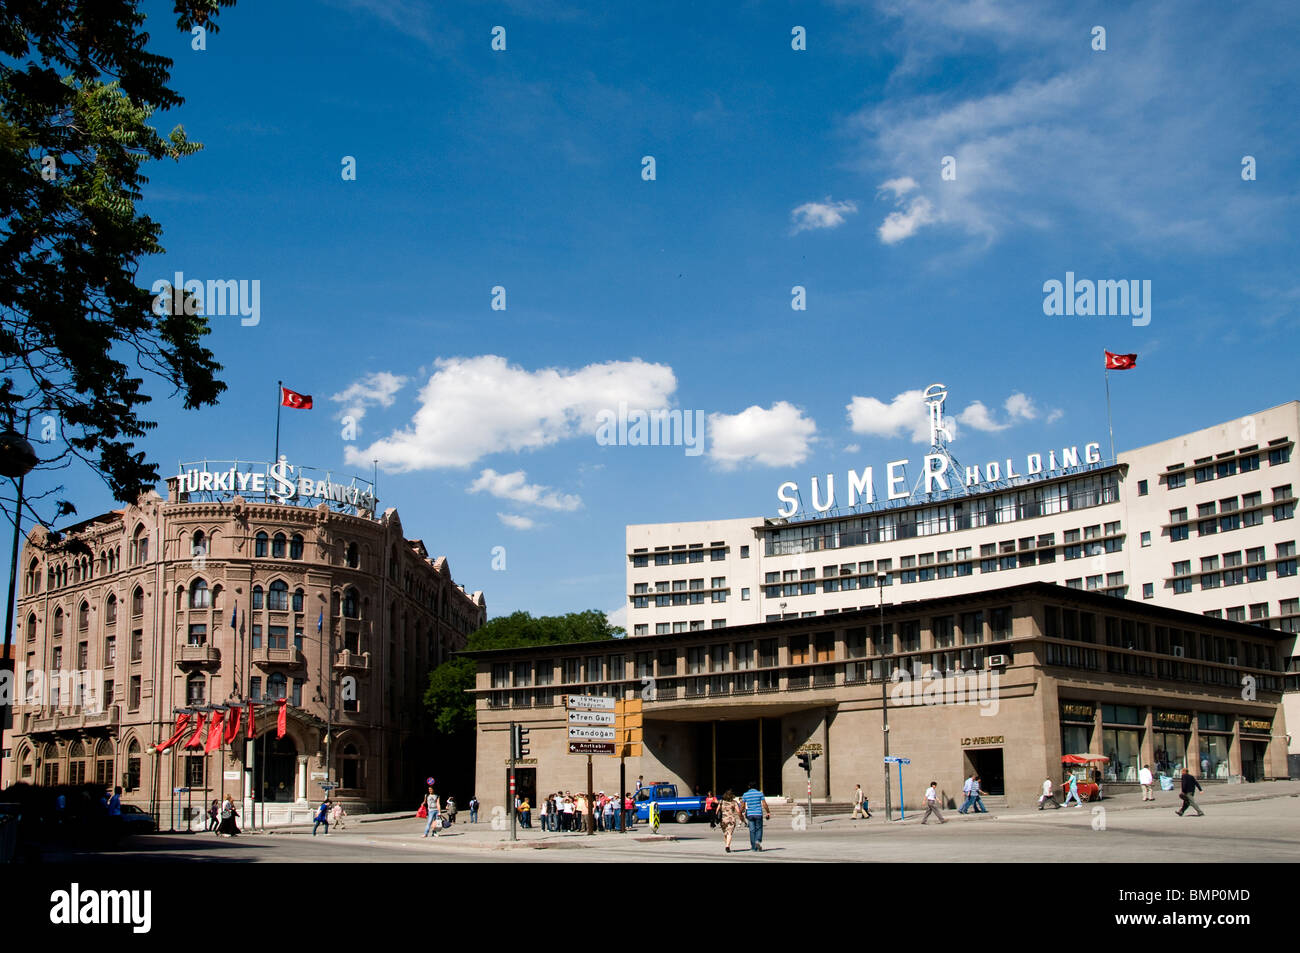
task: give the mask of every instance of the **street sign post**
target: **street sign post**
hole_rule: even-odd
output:
[[[885,770],[887,788],[886,792],[888,797],[889,772],[887,764],[894,763],[898,764],[899,782],[899,798],[900,820],[905,819],[905,811],[903,803],[904,797],[902,765],[906,764],[910,764],[910,758],[898,756],[887,756],[883,759],[886,765]]]
[[[569,753],[591,755],[598,754],[611,755],[615,753],[616,745],[611,742],[569,741]]]
[[[613,727],[580,725],[570,725],[568,729],[568,738],[571,740],[604,741],[612,743],[616,741],[616,732]]]

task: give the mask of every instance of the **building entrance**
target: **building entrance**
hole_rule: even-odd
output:
[[[781,718],[718,721],[701,723],[696,728],[695,748],[697,756],[695,787],[703,794],[711,790],[718,796],[729,789],[737,795],[745,791],[750,783],[756,783],[768,795],[780,794],[781,760]]]
[[[269,730],[258,737],[255,744],[254,789],[258,800],[262,802],[293,802],[296,798],[297,764],[297,750],[292,740],[287,736],[277,740]]]
[[[965,750],[966,771],[980,775],[980,787],[990,795],[1006,795],[1005,785],[1002,748],[988,749]]]

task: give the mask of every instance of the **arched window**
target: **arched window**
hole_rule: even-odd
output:
[[[289,607],[288,596],[288,584],[282,580],[276,580],[271,583],[269,590],[268,609],[275,611],[287,611]]]
[[[78,613],[78,629],[83,631],[88,629],[89,625],[89,607],[88,603],[84,602],[79,606]]]
[[[344,618],[358,619],[358,593],[355,588],[350,587],[344,592],[342,610]]]
[[[289,558],[299,560],[303,558],[304,546],[304,540],[301,535],[296,533],[290,538],[289,551]]]
[[[61,607],[57,607],[54,616],[52,631],[53,638],[57,639],[61,637],[63,633],[64,623],[64,614]]]
[[[140,525],[135,529],[130,546],[130,557],[132,565],[139,565],[148,562],[148,535],[144,526]]]
[[[193,581],[190,588],[189,597],[189,607],[192,609],[205,609],[210,608],[210,593],[207,582],[203,578],[198,578]]]
[[[294,612],[302,612],[304,607],[304,601],[305,595],[303,589],[299,588],[294,591],[292,599],[292,608]]]
[[[207,539],[202,529],[194,532],[191,542],[191,555],[206,555],[208,550]]]
[[[25,582],[25,591],[27,595],[38,593],[40,589],[41,579],[39,561],[34,558],[30,562]]]
[[[286,538],[284,533],[276,533],[272,541],[272,545],[271,554],[273,558],[284,558],[285,554],[285,550]]]
[[[280,698],[287,697],[287,680],[285,674],[279,672],[275,672],[269,677],[267,683],[268,698],[271,700],[276,700]]]
[[[30,613],[27,619],[27,628],[26,635],[27,641],[34,641],[36,637],[36,618],[34,613]]]
[[[206,704],[206,677],[201,673],[195,673],[189,675],[186,681],[187,697],[187,704],[193,706]]]
[[[212,594],[211,605],[214,610],[219,610],[222,606],[222,597],[225,589],[219,584],[215,584],[212,589]]]
[[[19,755],[19,763],[18,780],[22,782],[31,783],[33,779],[33,751],[25,745]]]
[[[112,624],[116,622],[117,616],[118,603],[115,594],[110,594],[105,604],[105,624]]]
[[[255,539],[255,557],[266,557],[268,553],[268,546],[269,538],[267,533],[263,532],[257,532]]]
[[[132,594],[132,604],[131,613],[133,617],[137,617],[143,615],[144,594],[142,588],[137,587]]]
[[[95,783],[106,788],[113,787],[113,745],[110,739],[104,738],[99,741],[95,751]],[[111,703],[111,699],[107,699],[105,703]]]
[[[132,791],[140,788],[141,770],[141,759],[140,754],[141,750],[138,740],[133,738],[128,747],[126,762],[125,781],[124,787],[126,791]]]
[[[263,608],[264,589],[259,585],[252,588],[252,597],[251,608],[254,610],[259,610]]]
[[[67,783],[73,785],[80,785],[86,783],[86,752],[82,741],[74,741],[71,745],[69,751],[69,774]]]
[[[345,560],[346,565],[351,568],[358,568],[359,564],[358,545],[354,542],[347,545]]]

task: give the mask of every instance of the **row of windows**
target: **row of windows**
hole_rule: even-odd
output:
[[[1069,608],[1046,606],[1044,612],[1044,637],[1171,656],[1277,672],[1278,657],[1272,644],[1195,632],[1190,630],[1107,616],[1098,617],[1095,613]]]
[[[636,549],[631,555],[633,568],[644,568],[650,565],[659,566],[678,565],[705,562],[706,553],[710,561],[724,561],[729,548],[724,542],[714,542],[707,550],[702,543],[669,547],[657,547],[652,555],[644,549]],[[749,545],[742,545],[740,549],[740,559],[749,558]]]
[[[1192,576],[1192,564],[1190,560],[1172,562],[1172,576],[1170,583],[1175,595],[1192,592],[1193,583],[1199,581],[1202,590],[1266,581],[1268,577],[1269,562],[1266,558],[1266,548],[1261,546],[1244,550],[1244,557],[1241,550],[1220,555],[1201,557],[1199,578]],[[1272,562],[1275,578],[1279,579],[1297,576],[1296,541],[1275,544],[1275,558]]]
[[[1261,453],[1254,453],[1258,446],[1252,446],[1235,453],[1230,451],[1213,457],[1198,458],[1194,461],[1193,474],[1196,483],[1204,483],[1238,474],[1256,471],[1260,468]],[[1285,437],[1271,442],[1266,454],[1269,465],[1276,466],[1289,463],[1291,456],[1291,447]],[[1169,472],[1162,476],[1170,490],[1186,486],[1187,472],[1182,462],[1169,466]]]
[[[1220,532],[1228,532],[1243,528],[1262,525],[1268,505],[1263,502],[1262,493],[1257,491],[1239,497],[1231,497],[1213,501],[1198,504],[1195,521],[1198,535],[1203,537]],[[1275,522],[1294,518],[1295,506],[1291,484],[1273,487],[1271,512]],[[1170,510],[1169,536],[1171,541],[1183,541],[1189,539],[1191,520],[1187,507]]]

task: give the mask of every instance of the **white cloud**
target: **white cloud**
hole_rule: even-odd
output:
[[[857,205],[851,201],[834,202],[828,195],[824,202],[809,202],[795,208],[791,211],[792,235],[807,230],[834,228],[844,224],[846,214],[853,214],[857,212]]]
[[[1046,424],[1052,424],[1063,418],[1065,414],[1064,410],[1058,408],[1052,410],[1046,419]]]
[[[537,449],[595,431],[599,411],[616,409],[622,400],[630,407],[657,408],[667,407],[678,383],[670,366],[635,359],[593,364],[574,370],[551,368],[528,371],[496,355],[437,360],[436,369],[418,395],[418,407],[409,425],[363,448],[350,446],[345,449],[346,463],[362,466],[375,459],[388,473],[468,466],[488,454]]]
[[[997,432],[1007,429],[1011,424],[1001,424],[993,419],[988,409],[982,402],[977,400],[968,405],[960,414],[958,418],[962,423],[980,431],[989,432]]]
[[[901,199],[903,196],[919,187],[917,182],[912,177],[901,177],[888,180],[880,185],[880,190],[892,192],[895,200]]]
[[[722,469],[729,470],[749,461],[765,466],[783,466],[801,463],[810,454],[809,445],[816,432],[815,421],[804,416],[802,411],[786,401],[778,401],[766,410],[756,405],[734,415],[717,413],[709,415],[710,456]]]
[[[846,407],[850,427],[853,433],[884,437],[895,437],[907,434],[916,442],[929,444],[929,413],[921,390],[910,390],[899,394],[888,404],[871,397],[854,396]]]
[[[1013,420],[1033,420],[1037,418],[1038,411],[1030,397],[1017,391],[1007,398],[1004,404],[1005,409]]]
[[[859,453],[861,450],[861,445],[854,443],[846,445],[843,449],[843,452],[848,453]]]
[[[521,470],[503,475],[489,468],[483,470],[480,475],[468,489],[469,493],[487,492],[493,496],[557,511],[571,511],[581,507],[581,497],[574,495],[557,493],[548,487],[526,483],[526,472]]]
[[[525,516],[498,512],[497,515],[500,521],[505,525],[512,528],[520,530],[528,530],[534,528],[536,525],[535,521]]]
[[[612,626],[626,630],[628,626],[627,613],[628,615],[628,606],[625,604],[619,608],[606,613],[607,622]]]
[[[909,202],[903,210],[889,213],[879,227],[878,232],[881,242],[888,245],[894,244],[912,236],[921,228],[938,220],[932,203],[923,196],[917,196]]]
[[[390,407],[394,402],[395,395],[406,383],[408,378],[387,372],[375,372],[355,381],[345,390],[330,396],[330,400],[344,405],[339,418],[350,416],[359,423],[370,406]]]

